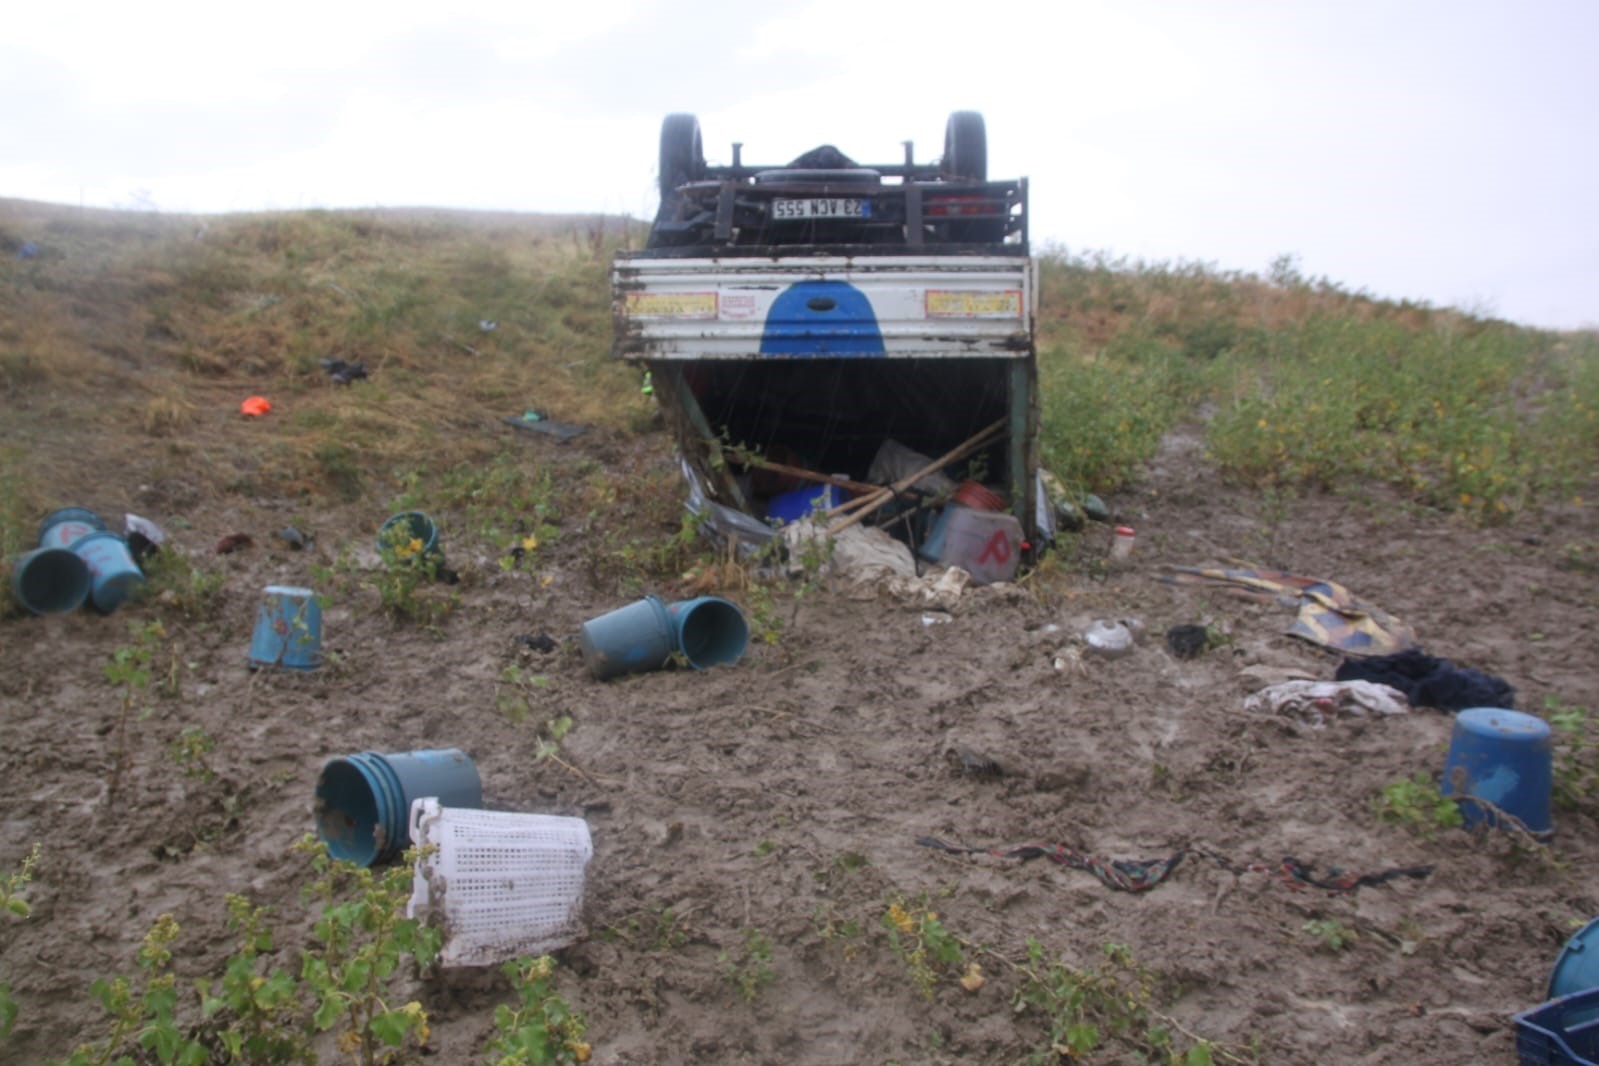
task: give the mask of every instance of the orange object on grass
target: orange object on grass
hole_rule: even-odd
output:
[[[241,403],[240,409],[242,414],[252,417],[259,417],[271,411],[271,404],[266,398],[259,396],[251,396]]]

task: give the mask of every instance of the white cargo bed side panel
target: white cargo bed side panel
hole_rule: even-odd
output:
[[[887,257],[879,258],[815,258],[798,261],[743,259],[639,259],[619,261],[612,277],[618,351],[626,359],[686,359],[817,357],[1027,357],[1031,352],[1033,288],[1029,260],[1011,257]]]

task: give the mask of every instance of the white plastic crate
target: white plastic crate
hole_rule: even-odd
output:
[[[585,868],[592,855],[592,840],[585,820],[568,817],[441,807],[433,797],[413,801],[410,824],[411,840],[418,846],[438,849],[417,862],[407,915],[442,929],[444,936],[440,960],[447,967],[492,965],[521,956],[545,953],[568,945],[580,934]]]

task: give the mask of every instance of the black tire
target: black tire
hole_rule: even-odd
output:
[[[695,115],[686,113],[674,113],[666,116],[661,127],[658,181],[662,199],[669,198],[678,185],[704,178],[706,167],[699,124]]]
[[[944,153],[941,168],[945,176],[952,179],[979,181],[987,181],[986,127],[981,113],[974,111],[957,111],[950,114],[946,126]]]

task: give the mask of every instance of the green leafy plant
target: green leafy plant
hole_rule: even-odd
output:
[[[775,645],[780,642],[784,625],[777,608],[776,596],[771,586],[765,582],[756,581],[750,583],[746,591],[746,613],[750,634],[753,639],[769,645]]]
[[[406,862],[379,873],[331,858],[324,843],[309,835],[294,847],[309,855],[315,878],[302,894],[321,905],[313,927],[313,948],[301,950],[301,979],[316,1006],[312,1018],[316,1031],[325,1031],[343,1023],[336,1045],[355,1062],[365,1066],[391,1061],[408,1040],[425,1047],[429,1033],[426,1014],[416,1001],[393,1007],[387,993],[402,959],[409,957],[423,970],[436,959],[441,941],[440,932],[404,915],[410,892],[415,851],[408,853]]]
[[[1305,922],[1300,928],[1303,932],[1317,939],[1329,952],[1338,953],[1355,943],[1358,939],[1358,933],[1353,929],[1334,919],[1313,919]]]
[[[265,921],[266,908],[252,905],[248,899],[231,893],[226,898],[230,927],[240,936],[240,948],[226,962],[222,975],[216,982],[202,977],[196,981],[203,1020],[231,1063],[316,1063],[316,1057],[309,1042],[297,975],[270,962],[275,940]]]
[[[1133,1053],[1136,1061],[1165,1063],[1174,1066],[1210,1066],[1218,1057],[1229,1062],[1254,1062],[1254,1055],[1192,1035],[1156,1007],[1156,977],[1135,962],[1127,945],[1106,942],[1100,964],[1093,970],[1079,969],[1048,957],[1038,941],[1028,938],[1026,963],[1017,967],[1018,982],[1012,1003],[1016,1014],[1040,1014],[1049,1028],[1047,1048],[1032,1053],[1027,1061],[1038,1066],[1067,1059],[1086,1060],[1111,1044]]]
[[[824,945],[837,945],[845,961],[851,961],[859,954],[863,929],[859,920],[842,917],[832,901],[824,901],[816,906],[813,917],[816,933]]]
[[[24,857],[19,868],[0,876],[0,911],[14,919],[27,919],[31,913],[31,907],[28,901],[22,897],[21,892],[32,879],[32,872],[39,859],[41,844],[35,843],[30,853]],[[9,984],[0,980],[0,1047],[9,1036],[19,1012],[19,1007],[10,990]]]
[[[962,968],[966,961],[959,942],[941,923],[936,913],[927,907],[925,898],[912,902],[899,897],[891,900],[880,921],[887,934],[891,945],[909,971],[913,982],[926,998],[931,999],[939,976]]]
[[[569,716],[564,715],[548,720],[534,753],[535,761],[550,759],[570,767],[570,765],[559,757],[560,743],[573,727],[573,719]]]
[[[502,1004],[496,1008],[494,1018],[496,1033],[486,1048],[491,1066],[544,1066],[587,1062],[591,1054],[590,1045],[582,1039],[587,1027],[582,1017],[553,988],[554,960],[547,956],[523,958],[504,964],[502,971],[510,980],[519,1000],[516,1006]]]
[[[535,691],[547,688],[549,681],[547,677],[534,674],[515,663],[506,666],[501,672],[496,688],[495,702],[497,710],[515,725],[524,721],[532,710]]]
[[[1566,704],[1554,696],[1545,699],[1546,717],[1556,740],[1553,773],[1553,799],[1562,807],[1576,809],[1593,796],[1599,785],[1599,744],[1595,743],[1587,708]]]
[[[443,622],[458,605],[458,597],[439,587],[441,575],[441,557],[435,552],[429,551],[406,523],[400,521],[381,534],[379,546],[381,566],[367,576],[366,585],[377,592],[382,610],[396,621],[406,621],[432,628]]]
[[[106,681],[122,689],[116,728],[116,751],[108,787],[108,799],[115,799],[128,758],[128,723],[136,708],[140,708],[140,719],[148,716],[149,708],[144,705],[144,694],[151,682],[151,663],[166,633],[159,620],[142,624],[130,623],[130,630],[134,642],[114,649],[111,659],[103,668]]]
[[[776,975],[771,965],[773,960],[773,946],[771,940],[758,928],[751,926],[742,930],[739,948],[719,952],[719,960],[726,978],[738,991],[746,1002],[753,1002],[764,988],[776,982]]]
[[[607,939],[620,939],[634,944],[652,952],[674,951],[682,947],[688,942],[689,932],[684,922],[670,906],[656,911],[648,910],[630,915],[623,921],[602,931],[602,936]]]
[[[1442,795],[1438,787],[1426,773],[1418,771],[1413,777],[1396,781],[1384,786],[1374,803],[1377,818],[1384,823],[1398,825],[1431,839],[1436,830],[1462,826],[1463,817],[1454,798]]]
[[[192,622],[214,618],[222,605],[227,574],[222,570],[205,570],[195,565],[186,556],[168,548],[154,553],[142,564],[147,580],[146,599]]]
[[[66,1061],[66,1066],[107,1066],[152,1061],[168,1066],[203,1066],[211,1060],[205,1046],[192,1038],[176,1018],[178,999],[175,975],[171,972],[172,946],[180,932],[179,925],[170,914],[162,914],[147,934],[136,959],[144,974],[134,979],[123,976],[97,980],[90,989],[110,1017],[110,1032],[103,1041],[81,1044]]]
[[[185,776],[207,782],[215,778],[215,770],[211,767],[209,757],[215,751],[216,739],[200,725],[190,725],[184,727],[168,748],[169,757]]]

